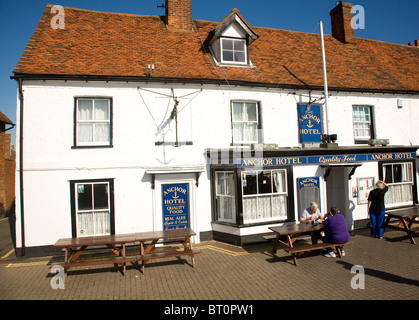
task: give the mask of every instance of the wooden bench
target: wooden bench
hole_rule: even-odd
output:
[[[268,241],[272,241],[276,239],[276,235],[274,234],[270,234],[268,235],[262,236],[262,238]]]
[[[342,247],[353,243],[354,242],[350,241],[342,244],[324,243],[316,244],[310,244],[300,245],[293,247],[289,247],[287,246],[283,249],[287,252],[291,254],[295,265],[297,265],[296,254],[305,252],[310,251],[324,249],[332,248],[337,250],[339,258],[342,258]]]

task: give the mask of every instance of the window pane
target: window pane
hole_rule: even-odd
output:
[[[233,50],[233,40],[227,39],[222,39],[222,44],[223,50]]]
[[[216,175],[216,194],[219,195],[225,195],[226,193],[224,173],[222,172],[217,172]]]
[[[234,55],[233,51],[228,51],[224,50],[223,53],[223,60],[226,61],[234,61]]]
[[[77,138],[78,142],[93,142],[93,124],[91,123],[79,123],[78,126],[77,134]]]
[[[97,123],[95,124],[94,137],[94,141],[97,142],[109,142],[110,140],[110,127],[109,123]]]
[[[78,210],[91,210],[93,209],[92,198],[92,185],[90,184],[78,184],[77,187],[77,192]]]
[[[106,234],[110,233],[110,212],[108,211],[100,211],[94,213],[94,224],[95,234]]]
[[[78,101],[77,99],[78,107],[78,120],[92,120],[92,115],[93,107],[92,100],[83,100],[79,99]]]
[[[284,171],[273,171],[273,193],[285,193],[286,191],[286,175]]]
[[[93,235],[94,233],[93,213],[89,212],[85,213],[78,213],[77,218],[77,220],[78,234],[82,236],[87,235]]]
[[[242,123],[236,123],[234,124],[233,125],[233,141],[243,141],[245,140],[243,136],[243,132],[244,124]]]
[[[257,124],[255,123],[251,124],[245,124],[243,130],[244,128],[243,137],[243,141],[248,141],[250,142],[257,141]]]
[[[247,116],[247,120],[250,121],[257,121],[257,107],[256,103],[246,103]]]
[[[94,115],[95,115],[94,119],[97,120],[109,120],[108,107],[108,100],[95,100],[94,111]]]
[[[241,40],[234,40],[234,50],[237,51],[244,51],[245,49],[245,41]]]
[[[385,165],[383,166],[384,172],[384,182],[388,183],[392,183],[392,165]]]
[[[398,183],[403,181],[402,176],[402,165],[400,164],[394,164],[393,167],[393,183]]]
[[[94,208],[95,210],[100,209],[108,209],[108,184],[95,184],[94,187]]]
[[[235,196],[235,189],[234,178],[234,174],[232,173],[227,173],[225,174],[226,178],[226,195]]]
[[[244,111],[244,107],[243,103],[241,103],[233,102],[233,121],[241,121],[245,120],[244,114],[243,109]]]
[[[234,55],[234,61],[239,62],[246,62],[245,55],[245,53],[243,52],[235,52]]]
[[[256,173],[251,173],[247,172],[242,174],[242,180],[243,190],[243,194],[246,195],[257,194],[257,177]]]
[[[272,193],[272,185],[271,181],[272,181],[271,175],[271,171],[263,171],[258,174],[258,180],[259,194],[270,193]]]

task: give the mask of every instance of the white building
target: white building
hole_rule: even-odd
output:
[[[195,242],[213,239],[239,244],[261,241],[271,226],[298,221],[300,212],[314,199],[324,214],[331,205],[339,205],[351,228],[364,224],[367,217],[366,198],[375,181],[382,178],[391,185],[386,199],[387,209],[417,205],[418,198],[419,78],[417,71],[419,48],[356,38],[350,26],[351,4],[339,2],[331,12],[334,35],[325,35],[325,44],[329,97],[325,106],[320,35],[250,26],[235,8],[221,23],[192,20],[191,0],[166,0],[166,17],[142,16],[64,8],[64,29],[56,28],[57,14],[48,4],[36,30],[14,72],[19,89],[17,115],[16,237],[18,254],[33,253],[49,249],[60,238],[107,234],[119,234],[190,226],[197,234]]]

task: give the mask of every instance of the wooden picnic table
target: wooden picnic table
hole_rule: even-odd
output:
[[[285,225],[281,226],[273,227],[268,228],[273,231],[276,235],[273,246],[273,250],[276,254],[276,251],[278,244],[282,244],[285,250],[291,254],[294,264],[297,266],[296,254],[308,251],[321,249],[332,248],[336,248],[339,256],[341,259],[342,255],[341,248],[345,245],[350,244],[353,242],[348,242],[344,244],[323,243],[315,244],[309,244],[294,246],[294,243],[300,236],[309,232],[319,232],[325,227],[320,223],[314,223],[316,224],[308,223],[301,223],[297,224]],[[285,236],[288,242],[283,242],[280,238]]]
[[[412,244],[416,244],[414,238],[415,235],[419,233],[419,228],[412,228],[412,224],[419,224],[419,220],[415,220],[419,217],[419,206],[404,209],[400,209],[393,211],[386,212],[387,216],[385,221],[384,228],[388,228],[387,227],[402,231],[406,233]],[[395,219],[399,224],[390,224],[390,222],[394,222]]]
[[[190,229],[173,229],[171,230],[155,231],[139,233],[135,234],[136,241],[140,241],[140,252],[142,263],[142,270],[143,274],[146,261],[157,258],[178,257],[186,255],[190,255],[192,259],[192,264],[195,269],[195,260],[194,255],[199,253],[199,250],[193,250],[192,246],[191,237],[195,235],[194,231]],[[168,241],[171,242],[177,241],[183,243],[183,250],[181,251],[178,250],[165,252],[155,253],[150,253],[150,252],[160,240],[164,242]]]
[[[64,263],[59,264],[66,270],[71,267],[92,265],[109,264],[124,264],[124,268],[123,272],[125,276],[125,264],[127,261],[125,253],[125,247],[127,243],[135,243],[135,234],[131,234],[109,235],[97,236],[79,237],[59,239],[54,245],[54,247],[63,247],[65,252]],[[94,247],[102,249],[104,246],[108,247],[117,257],[102,259],[97,259],[77,260],[84,251],[89,247]],[[122,245],[122,250],[119,250],[115,245]]]
[[[175,230],[154,231],[148,232],[127,234],[98,236],[80,237],[60,239],[54,244],[54,247],[63,248],[65,252],[64,263],[59,263],[66,271],[71,267],[108,264],[123,264],[123,273],[125,276],[126,266],[126,262],[133,262],[142,261],[142,272],[144,273],[145,262],[152,259],[183,256],[188,255],[192,256],[192,264],[195,268],[195,262],[194,255],[201,252],[192,248],[191,237],[197,234],[191,229],[177,229]],[[117,257],[101,259],[95,258],[77,260],[88,247],[95,249],[109,248]],[[156,253],[150,253],[160,239],[163,243],[172,242],[181,242],[183,245],[183,250],[172,250]],[[130,243],[136,245],[136,243],[140,243],[140,254],[126,257],[126,244]],[[122,251],[117,247],[122,245]]]

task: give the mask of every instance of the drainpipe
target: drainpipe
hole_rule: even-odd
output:
[[[22,85],[22,78],[17,78],[18,84],[19,99],[20,103],[19,136],[19,169],[20,201],[20,205],[21,227],[21,255],[25,257],[25,236],[24,213],[24,198],[23,175],[23,113],[24,101]]]

